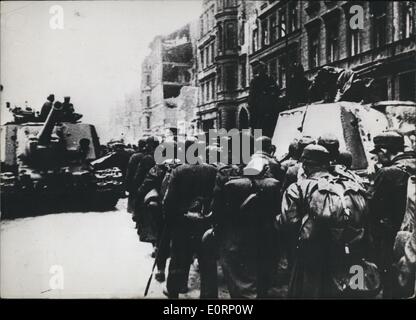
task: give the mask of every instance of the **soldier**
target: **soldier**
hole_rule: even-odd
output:
[[[302,168],[301,162],[298,161],[297,164],[293,165],[289,167],[284,178],[282,186],[282,193],[293,183],[297,182],[300,177],[302,177],[303,170],[299,170]],[[314,144],[317,142],[312,137],[308,136],[304,136],[299,140],[297,149],[299,154],[302,154],[304,148],[310,144]]]
[[[290,167],[297,164],[299,160],[300,156],[298,146],[299,141],[296,138],[294,141],[290,143],[288,150],[288,153],[284,160],[281,163],[282,170],[286,173],[289,168]]]
[[[209,204],[211,200],[217,169],[213,166],[202,163],[194,164],[185,163],[173,170],[165,197],[163,203],[163,209],[166,216],[169,227],[169,235],[171,239],[171,261],[170,261],[166,287],[164,294],[171,298],[178,298],[178,294],[187,290],[188,275],[190,266],[193,260],[193,256],[200,253],[200,247],[202,236],[206,230],[206,225],[205,218],[208,214]],[[201,263],[200,268],[205,267]]]
[[[333,175],[340,176],[345,178],[354,180],[361,185],[364,186],[363,181],[360,177],[350,170],[344,165],[340,163],[340,160],[344,160],[340,156],[341,154],[339,150],[339,142],[338,138],[333,135],[333,134],[322,134],[318,139],[318,145],[322,145],[324,147],[329,151],[330,171]],[[351,163],[349,163],[349,167],[351,167],[352,159],[351,153],[350,155],[351,159]],[[344,151],[343,156],[348,157]]]
[[[154,156],[154,152],[160,142],[155,137],[151,136],[146,139],[146,151],[143,157],[139,163],[136,171],[134,177],[134,185],[140,187],[149,171],[155,164]],[[132,219],[135,221],[139,236],[140,236],[141,227],[140,223],[140,217],[143,203],[137,198],[137,190],[135,190],[135,198],[134,211]]]
[[[270,162],[267,158],[255,155],[244,169],[244,165],[230,165],[220,169],[217,175],[212,206],[212,215],[215,222],[214,232],[219,249],[219,259],[230,294],[232,298],[263,298],[268,296],[277,254],[275,232],[272,226],[275,213],[279,209],[280,187],[280,182],[271,177],[270,171],[266,168]]]
[[[143,138],[138,140],[138,148],[137,152],[130,157],[126,172],[125,183],[126,189],[129,193],[128,200],[128,206],[127,210],[131,213],[134,212],[134,201],[136,194],[135,194],[139,186],[135,184],[134,177],[137,170],[139,164],[144,155],[146,143],[146,140]]]
[[[282,169],[280,164],[272,154],[273,152],[273,146],[272,141],[268,136],[263,136],[256,139],[256,146],[260,145],[261,147],[257,150],[255,152],[252,156],[251,161],[255,161],[258,159],[267,163],[267,170],[270,172],[271,176],[277,180],[282,181],[284,177],[284,173]]]
[[[414,151],[404,151],[404,139],[402,135],[394,131],[387,131],[373,138],[375,148],[370,152],[377,155],[378,161],[382,166],[376,174],[374,184],[372,190],[372,197],[370,205],[374,229],[374,237],[377,248],[379,266],[383,271],[383,285],[384,283],[383,297],[391,299],[393,295],[392,286],[394,276],[392,271],[394,238],[399,229],[402,222],[405,211],[407,190],[409,176],[416,172],[416,157]]]
[[[291,225],[299,230],[294,262],[290,279],[288,296],[294,298],[326,298],[345,297],[352,293],[348,291],[349,279],[345,288],[343,282],[348,275],[351,265],[360,264],[365,255],[368,246],[367,221],[367,203],[365,197],[365,190],[358,184],[351,180],[347,183],[341,182],[329,172],[329,152],[323,147],[319,145],[309,145],[304,149],[301,159],[305,175],[305,178],[289,186],[283,196],[281,214],[276,217],[276,225],[279,230]],[[349,193],[344,193],[347,188]]]
[[[43,105],[41,109],[41,112],[39,116],[39,121],[44,122],[42,121],[46,121],[47,117],[49,114],[52,108],[55,98],[54,94],[50,94],[47,98],[47,100]]]
[[[162,154],[167,159],[161,164],[156,164],[149,172],[137,192],[137,201],[144,204],[142,219],[142,224],[147,232],[146,236],[142,231],[140,236],[146,239],[140,241],[150,242],[156,245],[157,252],[156,256],[158,271],[155,276],[157,281],[162,282],[165,280],[165,271],[166,263],[169,253],[169,247],[170,239],[166,231],[166,222],[162,214],[162,210],[161,203],[167,190],[170,178],[170,173],[181,164],[177,157],[177,146],[175,142],[170,142],[164,142]],[[167,150],[173,150],[172,157],[169,159]]]

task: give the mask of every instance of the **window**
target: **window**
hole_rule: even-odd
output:
[[[286,34],[286,14],[284,9],[283,9],[279,11],[279,38],[284,37]]]
[[[327,25],[326,32],[327,40],[326,44],[327,62],[331,62],[335,61],[339,59],[339,52],[338,48],[339,44],[338,45],[339,30],[338,26],[337,21],[333,21]]]
[[[205,101],[205,84],[204,82],[201,86],[201,100],[203,104]]]
[[[209,53],[210,46],[207,46],[205,49],[205,61],[206,59],[205,67],[209,66],[211,64],[210,57],[210,51]]]
[[[239,40],[240,45],[244,45],[245,41],[245,25],[246,23],[244,19],[243,18],[240,22]]]
[[[211,84],[211,89],[212,87],[211,94],[211,99],[214,100],[215,98],[215,79],[216,78],[212,79]]]
[[[204,67],[205,62],[203,61],[205,61],[204,56],[204,49],[201,49],[200,51],[201,61],[201,65],[203,69]]]
[[[236,76],[235,67],[232,65],[227,65],[229,66],[225,66],[225,83],[226,89],[227,91],[231,91],[236,89]]]
[[[206,97],[206,101],[208,102],[210,99],[210,82],[206,82],[205,88],[206,86],[206,93],[205,91]]]
[[[217,91],[220,92],[222,91],[222,69],[223,68],[219,67],[217,69]]]
[[[223,51],[223,29],[221,24],[218,24],[218,32],[217,30],[218,34],[218,47],[217,45],[219,53]]]
[[[349,38],[350,56],[353,56],[360,53],[361,51],[361,39],[359,30],[358,29],[356,30],[351,30],[350,33]]]
[[[211,45],[211,63],[213,64],[215,60],[215,45],[214,41]]]
[[[313,68],[319,66],[319,29],[317,29],[309,32],[309,68]]]
[[[150,96],[147,96],[146,99],[146,106],[149,108],[151,105],[151,100]]]
[[[275,15],[271,15],[270,18],[270,43],[273,43],[276,39],[277,34],[276,31],[277,26],[276,25],[276,17]]]
[[[371,11],[373,23],[373,46],[376,48],[382,46],[386,44],[387,18],[386,20],[387,6],[387,1],[378,1],[371,3]]]
[[[225,38],[226,44],[226,48],[229,49],[234,49],[236,46],[236,37],[234,23],[228,23],[226,26],[226,40]]]
[[[244,61],[243,60],[240,64],[240,86],[243,90],[246,86],[246,62]]]
[[[405,38],[409,38],[414,32],[414,3],[410,2],[411,1],[407,1],[402,4],[402,17],[403,21],[402,26],[402,37]]]
[[[261,25],[262,29],[262,46],[268,45],[269,44],[268,29],[268,23],[267,19],[263,21],[262,21]]]
[[[147,74],[146,77],[146,85],[149,86],[151,85],[151,78],[150,74]]]
[[[204,34],[204,23],[203,14],[200,19],[200,36],[202,37]]]
[[[253,52],[256,52],[258,49],[258,29],[254,29],[253,32],[252,41],[253,41],[252,45],[253,49]]]
[[[150,127],[150,116],[146,116],[146,128],[149,129],[150,129],[151,125]]]
[[[280,88],[282,88],[286,87],[286,58],[283,56],[279,58],[279,65],[278,80]]]
[[[289,3],[289,32],[292,32],[298,29],[298,3],[294,1],[293,1]]]

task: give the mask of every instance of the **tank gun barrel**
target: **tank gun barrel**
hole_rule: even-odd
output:
[[[48,116],[44,124],[37,137],[38,139],[39,144],[40,144],[44,145],[49,143],[50,141],[51,135],[55,126],[56,123],[63,108],[62,105],[59,105],[55,104],[52,108],[48,115]]]

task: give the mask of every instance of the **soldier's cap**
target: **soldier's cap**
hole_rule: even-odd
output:
[[[326,164],[329,162],[330,154],[328,150],[324,147],[320,145],[311,144],[307,146],[306,146],[303,152],[300,160],[303,162],[315,164]]]
[[[378,135],[373,138],[374,145],[374,149],[369,152],[374,154],[378,152],[380,148],[384,148],[389,150],[392,149],[400,149],[404,147],[404,136],[399,133],[395,131],[390,130],[382,133]]]
[[[336,136],[330,133],[328,133],[321,135],[318,139],[318,145],[320,145],[324,147],[329,151],[332,156],[338,156],[339,152],[339,144],[340,146],[339,140]]]
[[[310,136],[302,136],[300,140],[298,142],[298,147],[301,151],[302,150],[307,146],[311,144],[315,144],[316,143],[315,139]]]

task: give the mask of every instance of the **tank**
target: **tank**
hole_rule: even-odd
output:
[[[65,112],[64,104],[56,103],[51,109],[45,121],[41,121],[38,115],[34,111],[17,108],[10,110],[13,114],[15,120],[1,126],[1,178],[0,182],[1,194],[1,219],[23,216],[29,216],[46,212],[104,210],[113,208],[123,194],[122,183],[123,179],[120,169],[114,167],[98,170],[91,163],[99,158],[100,146],[98,136],[94,125],[79,122],[82,115]]]
[[[374,162],[374,156],[368,152],[374,148],[373,141],[373,137],[388,129],[388,120],[385,114],[367,105],[363,105],[355,102],[349,102],[343,101],[332,103],[320,103],[310,104],[280,112],[272,139],[273,143],[277,147],[275,155],[280,160],[284,159],[287,154],[290,143],[295,139],[299,139],[303,136],[310,136],[316,139],[323,134],[330,133],[334,135],[339,139],[340,145],[340,149],[351,153],[353,160],[351,167],[357,174],[366,179],[370,179],[373,174]]]

